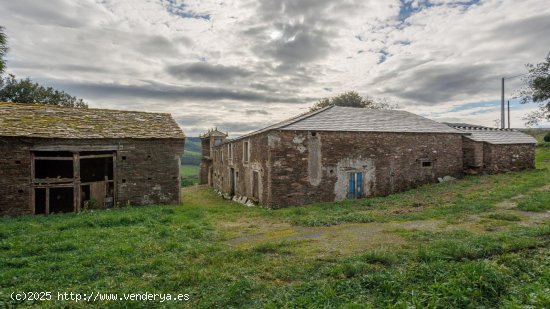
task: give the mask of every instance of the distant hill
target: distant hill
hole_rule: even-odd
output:
[[[182,165],[200,165],[201,158],[202,154],[201,146],[201,142],[200,138],[196,137],[187,137],[185,143],[184,155],[182,159]]]

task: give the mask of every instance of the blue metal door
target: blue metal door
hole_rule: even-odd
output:
[[[348,199],[353,199],[362,197],[363,192],[362,187],[363,172],[350,172],[349,175],[348,195]]]
[[[356,185],[356,193],[357,191],[356,197],[358,198],[362,197],[362,177],[363,174],[360,172],[358,173],[356,173],[356,180],[357,178]]]
[[[348,199],[354,199],[355,197],[355,173],[349,173],[349,178],[348,195]]]

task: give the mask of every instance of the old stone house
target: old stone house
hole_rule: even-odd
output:
[[[213,169],[213,157],[210,155],[213,153],[212,149],[217,146],[224,142],[228,135],[229,134],[221,132],[216,129],[210,130],[206,133],[200,136],[201,142],[202,155],[200,167],[199,183],[212,185],[214,172]]]
[[[466,133],[463,137],[463,156],[465,172],[470,174],[485,173],[493,173],[522,170],[534,168],[535,164],[534,160],[535,154],[536,139],[524,133],[511,129],[499,129],[476,126],[463,125],[452,127]]]
[[[465,169],[464,162],[469,165],[471,159],[462,145],[476,139],[476,134],[457,129],[405,111],[364,109],[343,107],[330,107],[298,116],[232,140],[224,140],[225,136],[208,151],[212,173],[209,183],[224,196],[242,202],[259,204],[275,208],[326,201],[333,201],[385,195],[428,183],[437,182],[438,178],[446,176],[461,177]],[[534,152],[530,149],[514,161],[510,156],[501,159],[518,168],[533,168]],[[501,172],[500,147],[489,145],[483,158],[487,160],[487,166],[498,166]],[[522,146],[518,146],[517,153],[522,152]]]
[[[80,109],[40,105],[0,103],[0,215],[39,214],[79,211],[85,207],[100,208],[129,205],[166,204],[178,204],[180,200],[180,185],[179,164],[183,151],[185,136],[170,114],[166,114],[95,109]]]

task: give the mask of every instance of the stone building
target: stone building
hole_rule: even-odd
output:
[[[342,107],[329,107],[317,111],[304,114],[231,140],[225,140],[226,134],[218,134],[214,143],[207,132],[203,145],[210,146],[202,149],[208,154],[208,183],[227,198],[276,208],[320,202],[386,195],[436,181],[445,176],[459,177],[475,168],[479,171],[492,173],[533,168],[535,157],[535,139],[515,130],[493,130],[481,127],[454,127],[403,111],[377,110]]]
[[[485,173],[493,173],[531,169],[535,167],[535,153],[536,139],[524,133],[511,129],[497,129],[478,126],[462,125],[452,127],[466,133],[463,137],[463,157],[465,172],[470,174]]]
[[[462,132],[448,126],[408,112],[340,107],[331,107],[298,116],[218,145],[213,147],[209,156],[212,160],[212,186],[226,196],[275,208],[325,201],[331,201],[385,195],[435,181],[440,177],[449,176],[460,177],[463,172]]]
[[[212,185],[213,175],[213,157],[211,156],[213,147],[219,145],[224,142],[228,135],[229,134],[221,132],[216,129],[210,130],[206,133],[200,136],[201,142],[202,153],[202,157],[200,167],[199,184],[207,184]]]
[[[165,204],[180,204],[180,186],[179,163],[183,152],[185,136],[170,114],[165,114],[95,109],[80,109],[40,105],[0,103],[0,215],[41,214],[78,211],[84,208],[103,208],[130,205]]]

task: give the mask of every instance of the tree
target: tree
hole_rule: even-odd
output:
[[[81,99],[70,95],[62,91],[56,90],[51,87],[45,87],[34,82],[28,78],[24,79],[16,79],[14,75],[11,74],[4,78],[0,79],[0,102],[29,103],[35,103],[48,104],[69,107],[87,108],[87,104]]]
[[[527,64],[528,73],[524,80],[526,86],[520,90],[521,103],[524,104],[529,102],[533,102],[540,106],[538,110],[529,114],[523,118],[526,122],[527,126],[537,125],[542,120],[550,120],[550,52],[543,62],[535,65],[531,64]]]
[[[380,109],[392,109],[397,108],[397,105],[392,104],[386,99],[376,99],[365,97],[360,96],[356,91],[350,91],[331,98],[324,98],[320,100],[311,107],[310,106],[310,111],[314,111],[330,106],[353,107],[363,108]]]
[[[4,29],[1,25],[0,27],[0,75],[4,73],[6,63],[5,62],[4,58],[7,52],[7,39],[5,34],[4,33]]]

